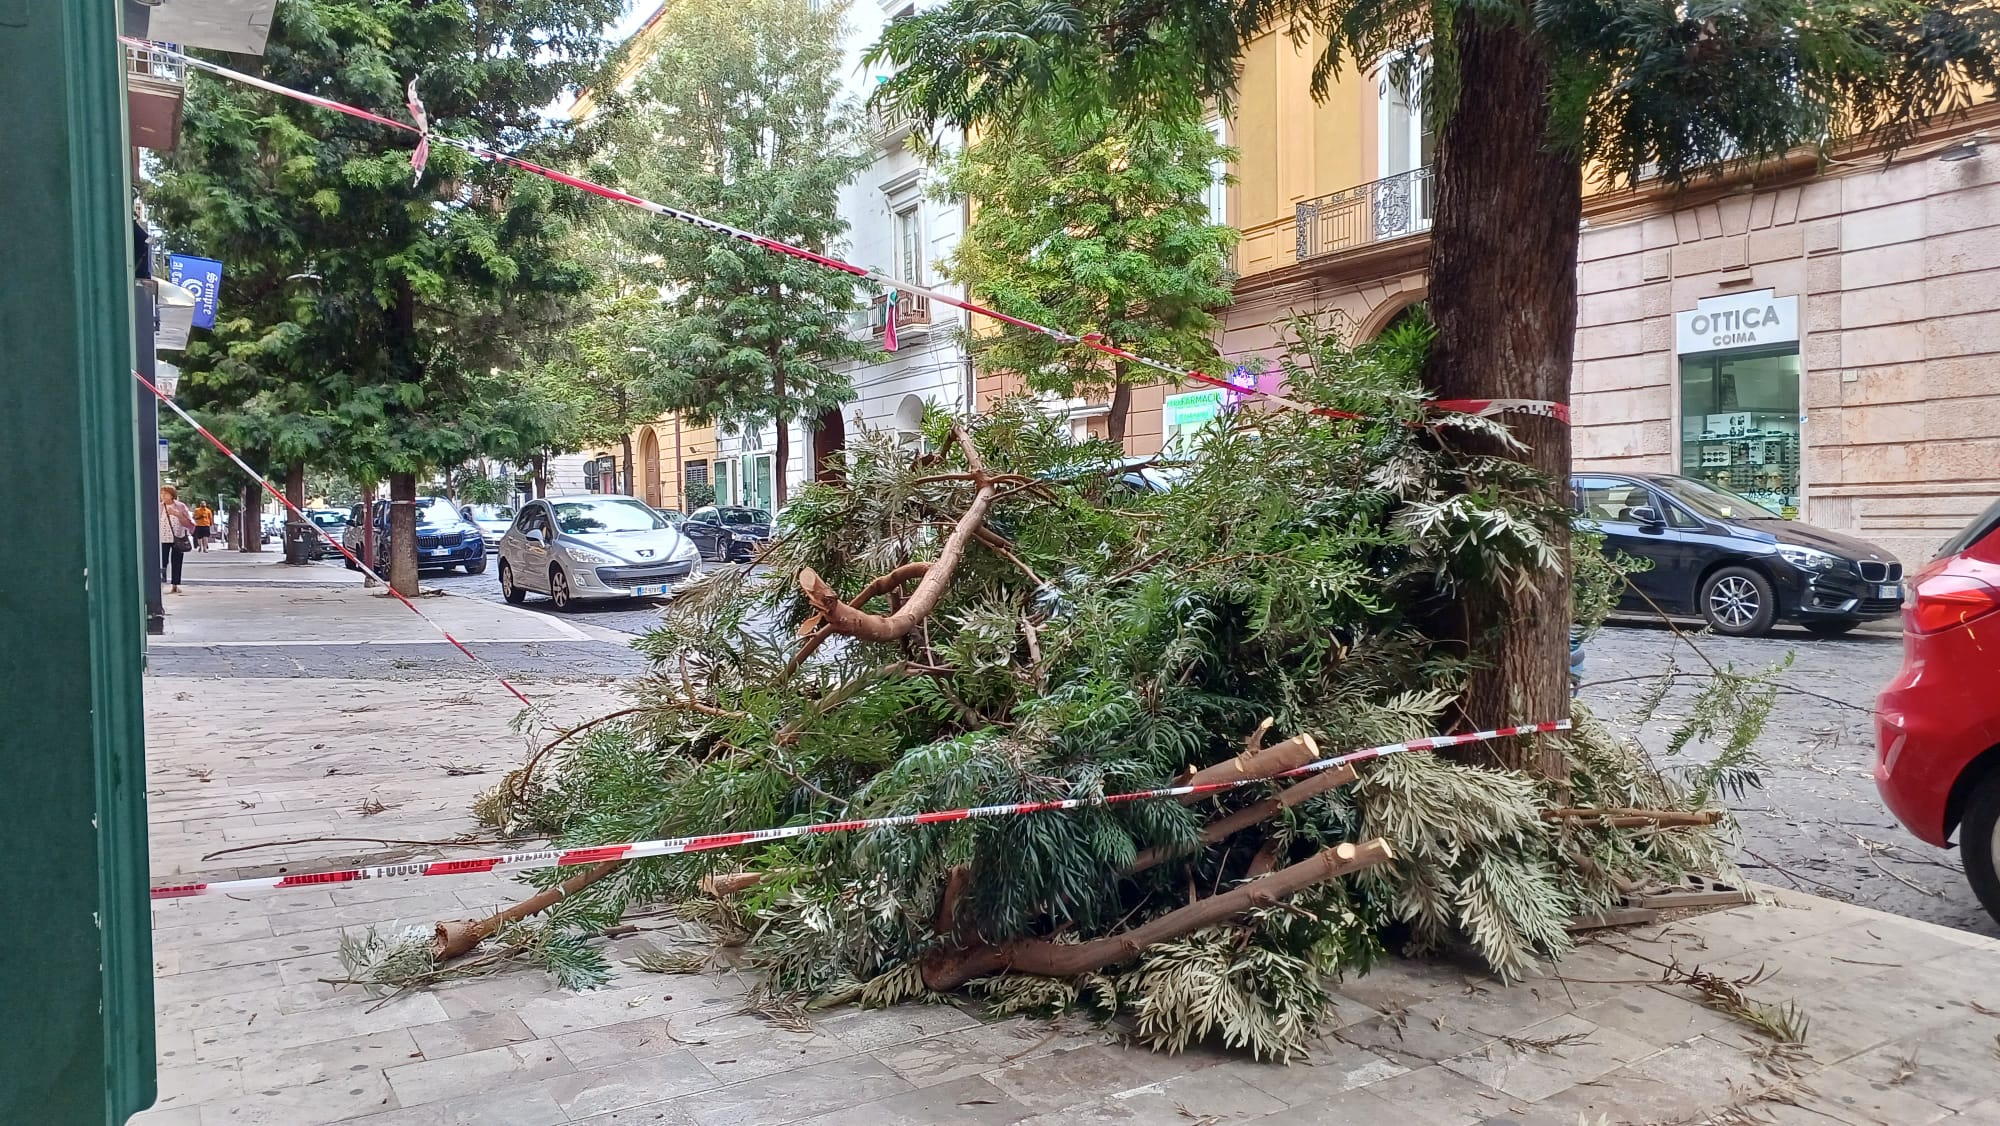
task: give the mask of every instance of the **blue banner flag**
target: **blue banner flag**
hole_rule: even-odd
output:
[[[181,255],[169,255],[169,281],[189,291],[197,299],[192,326],[211,329],[214,325],[223,266],[221,262],[200,257]]]

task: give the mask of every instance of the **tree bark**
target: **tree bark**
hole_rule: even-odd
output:
[[[547,454],[536,454],[532,460],[531,487],[531,496],[535,499],[542,499],[547,497],[546,467],[547,459]]]
[[[406,472],[389,474],[390,505],[389,510],[390,535],[388,579],[393,590],[407,597],[418,594],[418,568],[415,513],[416,475]]]
[[[242,487],[242,509],[243,517],[240,522],[241,536],[239,550],[248,553],[262,553],[262,514],[264,495],[261,485],[247,484]]]
[[[1444,113],[1435,175],[1436,203],[1431,237],[1429,303],[1437,334],[1427,361],[1426,382],[1443,399],[1526,398],[1568,403],[1576,320],[1576,262],[1581,216],[1581,172],[1576,160],[1551,150],[1547,133],[1550,66],[1525,25],[1502,19],[1478,18],[1469,9],[1456,21],[1457,99]],[[1463,628],[1474,666],[1460,706],[1465,724],[1479,728],[1568,717],[1567,631],[1571,618],[1568,574],[1539,576],[1531,592],[1504,599],[1477,597],[1462,602]],[[1570,467],[1571,436],[1567,425],[1541,415],[1502,415],[1529,450],[1517,456],[1547,477],[1547,500],[1561,504]],[[1549,739],[1517,739],[1481,746],[1475,756],[1550,777],[1565,776],[1568,764]],[[1562,524],[1548,530],[1566,559],[1569,528]],[[1462,442],[1479,453],[1502,453],[1494,442]]]
[[[307,544],[298,538],[297,526],[306,522],[292,510],[285,511],[284,562],[289,565],[304,565],[310,562],[307,556]],[[305,465],[301,462],[294,462],[287,467],[286,478],[286,498],[295,509],[302,510],[305,504]]]
[[[629,430],[621,436],[622,450],[622,492],[628,496],[634,496],[634,466],[633,443]]]
[[[373,483],[364,486],[362,495],[364,518],[362,525],[362,559],[368,568],[372,570],[377,568],[378,564],[374,514],[377,489]],[[364,571],[364,587],[374,587],[376,580]]]
[[[981,945],[965,951],[941,951],[925,961],[922,970],[925,987],[942,992],[952,990],[973,979],[1007,971],[1057,977],[1071,976],[1134,958],[1147,946],[1216,924],[1255,907],[1268,907],[1310,886],[1395,858],[1387,841],[1376,839],[1357,845],[1348,842],[1327,849],[1306,860],[1159,917],[1131,930],[1082,943],[1065,943],[1042,939],[1019,939],[997,947]]]
[[[782,364],[774,368],[773,383],[773,397],[778,406],[775,418],[774,467],[774,512],[783,508],[788,500],[788,475],[790,440],[788,414],[785,408],[786,388]]]
[[[1114,382],[1111,389],[1106,420],[1106,437],[1124,451],[1132,394],[1131,386],[1124,381],[1125,364],[1118,360],[1114,365]]]

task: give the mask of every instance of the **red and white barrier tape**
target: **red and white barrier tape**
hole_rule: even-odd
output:
[[[509,870],[575,866],[689,853],[815,835],[1060,811],[1154,799],[1205,795],[1268,782],[1269,777],[1167,787],[1120,794],[980,807],[568,849],[550,849],[473,858],[419,862],[230,881],[162,886],[151,889],[152,900],[247,891],[341,884],[373,879],[451,875]],[[1452,735],[1444,735],[1379,746],[1320,760],[1280,774],[1277,779],[1301,776],[1403,752],[1426,751],[1507,737],[1569,730],[1569,719]]]
[[[388,592],[468,658],[490,672],[505,690],[545,722],[553,724],[552,718],[500,673],[389,583],[370,566],[328,533],[291,502],[283,492],[195,419],[190,413],[139,372],[133,371],[134,378],[284,507],[367,576],[383,584]]]
[[[689,212],[573,176],[469,140],[434,134],[412,79],[406,94],[414,125],[336,101],[299,91],[143,40],[123,36],[120,41],[181,60],[186,66],[255,88],[415,135],[419,141],[411,165],[420,179],[433,143],[449,144],[487,162],[502,163],[600,197],[849,275],[881,287],[915,295],[1149,368],[1181,380],[1237,391],[1242,389],[1230,381],[1194,369],[1140,355],[1094,334],[1079,335],[1004,313],[990,307]],[[1522,413],[1553,418],[1567,425],[1571,416],[1567,403],[1521,399],[1433,400],[1432,408],[1455,413],[1479,415]],[[1366,419],[1364,415],[1316,407],[1274,394],[1266,394],[1266,400],[1283,407],[1341,419]]]

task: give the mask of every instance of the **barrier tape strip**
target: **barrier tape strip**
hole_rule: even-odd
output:
[[[235,451],[209,431],[186,410],[141,373],[133,371],[135,379],[283,506],[369,578],[382,583],[393,596],[468,658],[491,673],[503,688],[546,723],[554,725],[553,719],[494,667],[480,657],[357,556],[313,521],[267,478],[249,465]]]
[[[1266,783],[1271,777],[1174,786],[1119,794],[1009,804],[575,848],[551,849],[451,860],[426,861],[250,879],[153,887],[150,898],[158,900],[237,892],[346,884],[373,879],[441,876],[509,870],[575,866],[690,853],[821,834],[858,831],[1060,811],[1154,799],[1205,795]],[[1569,730],[1570,720],[1559,720],[1387,744],[1320,760],[1273,776],[1281,779],[1302,776],[1403,752],[1427,751],[1508,737]]]
[[[846,274],[884,288],[915,295],[1163,373],[1181,380],[1239,392],[1244,390],[1231,381],[1187,367],[1147,357],[1110,342],[1100,334],[1079,335],[1014,316],[973,301],[899,279],[880,272],[555,170],[470,140],[435,134],[412,80],[407,89],[407,105],[415,125],[346,104],[293,89],[148,41],[121,36],[121,42],[179,59],[188,67],[291,99],[415,135],[419,142],[410,162],[420,180],[433,143],[449,144],[480,160],[507,165],[596,196]],[[1569,405],[1551,400],[1503,399],[1436,400],[1430,404],[1434,409],[1478,416],[1517,412],[1552,418],[1568,426],[1570,419]],[[1365,420],[1368,416],[1312,406],[1275,394],[1264,397],[1278,406],[1338,419]]]

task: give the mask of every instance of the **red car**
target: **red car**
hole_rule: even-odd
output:
[[[2000,553],[2000,502],[1996,502],[1942,548],[1937,559],[1909,578],[1911,599],[1904,608],[1904,664],[1878,700],[1876,783],[1889,808],[1916,837],[1943,848],[1956,829],[1968,881],[1988,912],[2000,921]]]

